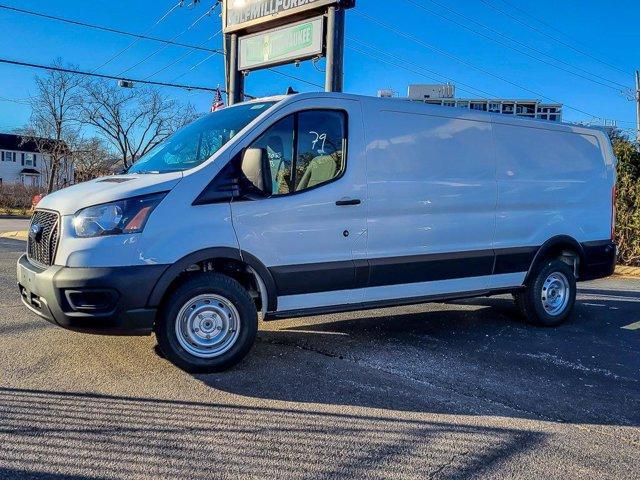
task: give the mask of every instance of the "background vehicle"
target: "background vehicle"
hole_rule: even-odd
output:
[[[18,280],[24,303],[38,314],[68,329],[111,334],[155,334],[166,357],[189,371],[218,371],[236,363],[248,352],[256,335],[258,311],[270,319],[510,292],[528,321],[547,326],[560,325],[570,314],[576,297],[576,281],[609,276],[616,262],[612,238],[615,162],[607,136],[598,130],[406,102],[338,94],[306,94],[245,103],[210,115],[177,133],[138,162],[127,175],[98,179],[46,196],[39,205],[32,222],[27,254],[18,261]]]

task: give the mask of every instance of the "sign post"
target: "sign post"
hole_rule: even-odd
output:
[[[251,71],[312,59],[325,56],[327,60],[325,86],[325,91],[343,91],[343,77],[345,20],[345,9],[355,7],[355,0],[223,0],[223,30],[225,34],[225,59],[228,97],[230,105],[244,100],[244,76]]]
[[[328,10],[327,34],[326,47],[326,66],[325,91],[330,92],[343,92],[344,63],[344,47],[345,25],[345,11],[332,6]]]

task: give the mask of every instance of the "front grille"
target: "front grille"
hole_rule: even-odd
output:
[[[38,264],[46,266],[52,265],[55,258],[59,235],[59,217],[57,213],[43,210],[37,210],[34,214],[31,221],[27,245],[27,255],[29,259]],[[36,233],[41,229],[41,233]]]

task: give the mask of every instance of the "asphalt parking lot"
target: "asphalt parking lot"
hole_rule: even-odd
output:
[[[508,296],[275,322],[261,325],[258,342],[247,360],[224,374],[189,376],[155,354],[153,338],[98,337],[72,333],[49,325],[22,308],[15,284],[15,262],[25,246],[22,242],[0,239],[0,478],[62,479],[157,478],[207,479],[212,478],[640,478],[640,331],[624,327],[640,321],[640,280],[618,278],[582,284],[574,317],[568,324],[553,330],[528,327],[514,318],[515,310]]]

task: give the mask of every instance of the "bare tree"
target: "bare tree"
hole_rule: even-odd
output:
[[[76,182],[84,182],[102,176],[109,175],[116,160],[105,144],[104,141],[98,138],[89,138],[91,139],[82,140],[78,145],[74,153],[74,160],[73,162]]]
[[[80,125],[77,120],[77,112],[82,100],[81,93],[81,87],[84,82],[81,76],[71,73],[52,70],[41,76],[37,76],[35,80],[38,93],[30,99],[32,112],[29,124],[22,132],[23,143],[34,142],[38,152],[49,156],[48,161],[41,161],[40,168],[44,171],[47,193],[66,185],[71,168],[72,156],[72,151],[80,136]],[[58,58],[52,65],[62,67],[62,61]]]
[[[114,84],[101,81],[92,81],[85,84],[85,101],[82,106],[82,120],[95,128],[117,151],[124,168],[127,168],[161,142],[168,136],[194,118],[194,110],[192,106],[181,106],[174,100],[167,98],[157,90],[147,88],[123,89]]]

